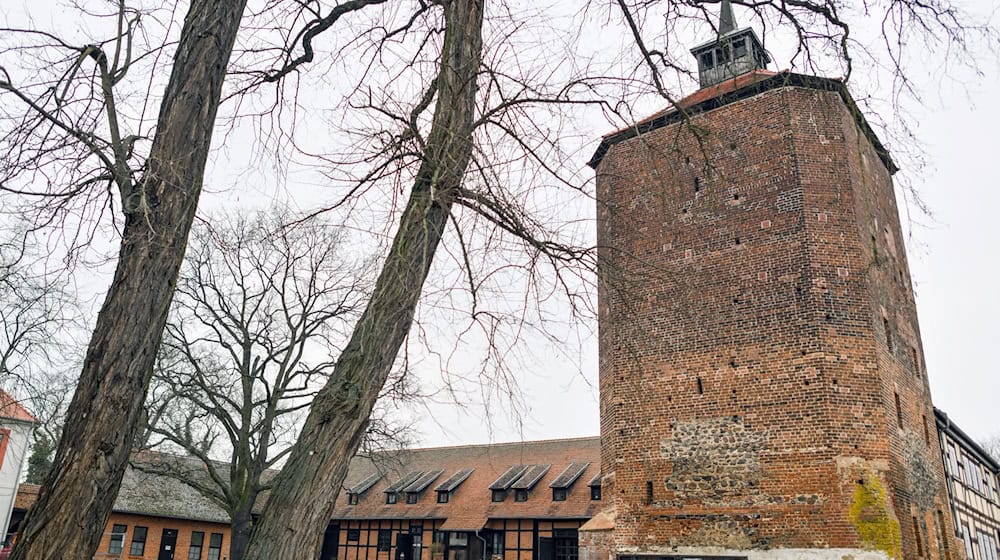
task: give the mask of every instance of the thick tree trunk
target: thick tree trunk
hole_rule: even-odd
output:
[[[126,219],[116,273],[97,320],[52,468],[21,532],[11,560],[92,559],[101,538],[125,468],[188,237],[202,187],[203,176],[226,69],[246,0],[191,0],[158,118],[158,125],[146,170],[136,193],[122,193]]]
[[[250,508],[248,508],[244,511],[237,512],[232,518],[231,527],[231,539],[229,560],[242,560],[245,556],[250,540],[253,529],[253,523]]]
[[[316,557],[349,463],[359,445],[371,410],[410,328],[420,293],[471,155],[477,75],[481,61],[483,0],[453,0],[445,2],[446,24],[441,66],[437,80],[437,102],[424,158],[394,240],[372,296],[328,382],[315,399],[303,429],[269,498],[244,560],[290,560]]]

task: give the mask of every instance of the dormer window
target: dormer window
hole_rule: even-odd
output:
[[[437,491],[437,503],[443,504],[449,502],[450,496],[450,492],[446,491]]]
[[[503,502],[506,496],[506,490],[492,490],[491,497],[492,502]]]
[[[515,491],[515,502],[523,502],[527,501],[529,494],[529,490],[519,489]]]
[[[359,497],[358,494],[350,493],[352,494],[348,494],[348,505],[357,505],[359,501]]]
[[[553,498],[552,496],[553,501],[565,501],[567,497],[567,490],[564,488],[553,488]]]
[[[396,493],[392,492],[388,492],[385,494],[386,498],[386,504],[396,504],[398,499],[398,495]]]
[[[408,504],[415,504],[417,503],[419,494],[411,492],[412,493],[407,493],[406,502]]]

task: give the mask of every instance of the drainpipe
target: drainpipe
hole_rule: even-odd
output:
[[[481,560],[486,560],[486,546],[487,542],[480,534],[480,529],[475,529],[475,536],[483,543],[482,548],[481,556]]]

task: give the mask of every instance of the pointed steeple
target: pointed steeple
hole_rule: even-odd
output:
[[[722,0],[721,5],[718,32],[720,36],[730,33],[736,29],[736,23],[730,0]]]
[[[699,79],[702,89],[767,66],[771,59],[753,30],[749,27],[738,29],[734,15],[731,0],[721,0],[719,22],[716,36],[711,40],[695,47],[691,51],[698,61]]]

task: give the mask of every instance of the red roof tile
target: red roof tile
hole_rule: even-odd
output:
[[[9,394],[0,388],[0,418],[4,418],[34,423],[38,420]]]
[[[341,493],[332,519],[445,519],[443,529],[470,530],[482,528],[488,519],[535,518],[589,519],[602,508],[604,502],[591,500],[590,489],[585,482],[598,473],[600,461],[600,443],[598,437],[517,443],[420,449],[401,452],[381,468],[385,474],[376,484],[361,496],[357,505],[349,505],[346,490]],[[473,472],[451,495],[448,503],[439,504],[433,485],[420,495],[416,504],[407,504],[404,495],[394,504],[386,504],[384,490],[408,472],[419,470],[428,471],[444,469],[441,481],[463,468],[474,468]],[[513,489],[503,502],[492,502],[489,486],[512,465],[552,465],[532,489],[526,502],[515,502]],[[583,475],[579,477],[569,490],[565,501],[553,502],[550,484],[573,462],[590,462]],[[380,469],[371,460],[359,458],[352,462],[344,487],[351,487]]]
[[[27,510],[37,501],[40,491],[40,486],[35,484],[22,483],[18,487],[15,498],[14,509]]]
[[[675,106],[671,106],[636,122],[626,127],[604,135],[604,139],[634,128],[667,114],[673,113],[680,109],[685,109],[721,95],[735,91],[741,88],[765,80],[779,73],[763,69],[757,69],[750,72],[705,88],[700,89],[677,102]]]

